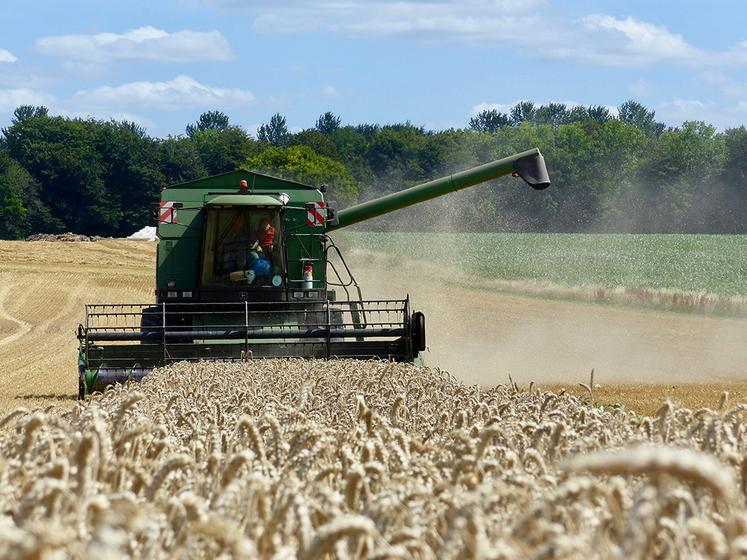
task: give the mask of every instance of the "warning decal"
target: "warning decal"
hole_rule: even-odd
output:
[[[307,222],[309,226],[315,227],[324,225],[326,212],[325,209],[325,202],[315,202],[307,205]]]
[[[165,202],[160,202],[159,219],[160,223],[169,224],[177,224],[177,209],[172,201],[167,201]]]

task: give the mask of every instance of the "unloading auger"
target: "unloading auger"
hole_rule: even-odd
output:
[[[84,323],[78,326],[79,354],[79,398],[115,382],[140,379],[154,368],[182,360],[243,360],[261,358],[376,358],[402,362],[420,362],[425,345],[425,315],[411,309],[409,300],[364,300],[357,283],[328,232],[508,174],[520,177],[534,189],[546,189],[551,183],[541,154],[537,148],[337,211],[326,199],[324,189],[240,169],[162,189],[161,200],[150,207],[151,225],[157,225],[156,303],[142,304],[86,304]],[[339,265],[327,260],[331,252],[339,258]]]

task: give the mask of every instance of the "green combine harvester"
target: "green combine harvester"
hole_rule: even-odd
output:
[[[324,359],[337,358],[382,359],[400,362],[421,362],[425,344],[425,315],[411,309],[409,300],[364,300],[360,290],[336,245],[328,235],[331,231],[508,174],[520,177],[538,191],[551,185],[540,150],[534,149],[337,211],[325,198],[325,189],[242,170],[196,180],[162,189],[161,200],[150,208],[151,225],[157,225],[156,304],[86,304],[84,323],[78,327],[79,353],[79,398],[117,382],[140,379],[154,368],[178,361],[218,360],[223,361],[294,357]]]

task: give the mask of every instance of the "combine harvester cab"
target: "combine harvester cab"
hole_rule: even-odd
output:
[[[113,383],[140,379],[156,367],[183,360],[243,360],[259,358],[375,358],[403,362],[422,362],[421,352],[425,350],[425,319],[422,313],[411,311],[409,300],[363,300],[360,289],[328,232],[507,174],[519,176],[535,189],[543,189],[551,184],[540,151],[535,149],[375,199],[337,212],[325,199],[325,189],[242,170],[231,172],[165,188],[150,209],[151,224],[157,226],[156,303],[146,304],[87,304],[84,322],[79,328],[79,398]],[[330,251],[340,258],[342,271],[327,261]]]

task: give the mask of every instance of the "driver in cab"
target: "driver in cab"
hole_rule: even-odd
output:
[[[256,233],[259,246],[264,254],[265,258],[271,259],[273,255],[275,234],[276,230],[271,224],[268,218],[265,217],[260,220],[259,229]]]

